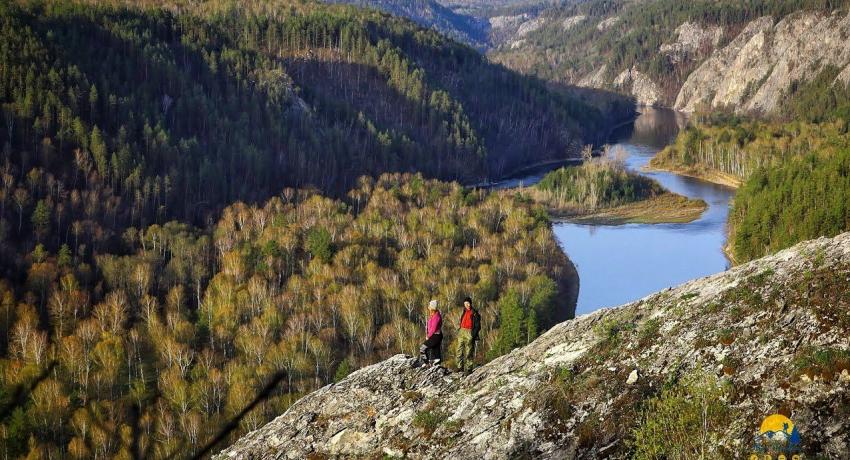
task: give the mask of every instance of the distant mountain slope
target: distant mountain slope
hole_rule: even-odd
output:
[[[340,3],[380,9],[394,15],[408,18],[426,27],[434,29],[460,42],[468,44],[478,49],[485,49],[488,45],[488,34],[489,25],[486,20],[456,13],[434,0],[328,0],[328,3]]]
[[[490,17],[494,15],[516,14],[517,12],[533,10],[556,4],[564,0],[437,0],[442,4],[450,8],[456,12],[470,15],[478,17]],[[576,0],[568,0],[572,3]]]
[[[485,51],[494,45],[500,43],[503,38],[516,32],[515,28],[506,32],[505,26],[517,21],[505,18],[524,18],[556,2],[552,0],[496,0],[492,1],[476,0],[323,0],[328,3],[347,4],[378,9],[397,16],[409,18],[425,27],[434,29],[454,39],[480,50]]]
[[[676,0],[618,1],[592,0],[573,5],[550,8],[533,17],[525,17],[513,36],[507,38],[490,53],[491,58],[514,69],[554,81],[615,90],[634,95],[641,103],[662,105],[692,111],[701,106],[734,108],[767,113],[774,111],[780,98],[796,81],[808,81],[829,65],[844,69],[850,62],[850,51],[844,39],[848,32],[847,1],[753,0],[742,2],[729,0],[681,2]]]

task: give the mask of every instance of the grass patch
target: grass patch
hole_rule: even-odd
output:
[[[727,346],[731,345],[735,339],[734,330],[727,328],[725,328],[718,332],[718,340],[722,345]]]
[[[850,371],[850,351],[846,350],[831,348],[807,347],[798,354],[793,363],[795,374],[798,376],[805,374],[812,378],[819,376],[828,381],[833,379],[835,375],[839,374],[844,370]]]
[[[430,437],[443,422],[445,422],[449,415],[447,412],[431,408],[433,409],[428,409],[417,412],[413,420],[413,425],[423,430],[426,436]]]
[[[568,368],[553,369],[551,380],[543,385],[526,401],[533,410],[543,412],[547,418],[548,422],[542,434],[547,439],[557,439],[558,435],[566,431],[565,423],[573,414],[572,400],[577,389],[575,373]]]
[[[724,375],[731,376],[735,374],[738,369],[741,365],[741,361],[738,359],[730,356],[726,356],[721,362],[722,368]]]
[[[593,355],[597,363],[602,362],[620,350],[620,346],[626,336],[636,330],[636,325],[632,322],[623,321],[609,317],[594,326],[594,333],[602,340],[593,347]]]
[[[696,297],[700,295],[699,294],[698,292],[690,292],[692,293],[687,293],[681,296],[681,300],[686,301],[687,301]]]
[[[659,336],[659,332],[661,325],[661,320],[657,318],[653,318],[648,320],[642,324],[638,330],[638,339],[640,348],[648,345]]]
[[[563,218],[572,222],[602,225],[619,225],[631,223],[646,224],[675,223],[688,223],[698,219],[707,208],[707,204],[702,200],[696,200],[672,193],[665,193],[656,197],[638,202],[626,204],[615,207],[591,211],[581,210],[566,210],[550,209],[550,213],[557,218]]]
[[[731,452],[722,452],[719,442],[724,430],[736,417],[733,409],[727,401],[731,390],[713,375],[703,371],[697,370],[682,377],[677,383],[662,391],[660,395],[649,399],[645,404],[638,426],[632,430],[633,459],[683,458],[731,458]]]

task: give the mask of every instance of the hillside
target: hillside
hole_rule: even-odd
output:
[[[776,412],[791,417],[802,439],[801,448],[807,458],[848,458],[850,443],[844,434],[850,432],[850,350],[846,340],[850,327],[846,286],[850,278],[850,233],[831,239],[816,240],[724,272],[669,289],[621,307],[606,309],[557,325],[532,343],[493,361],[465,377],[436,368],[414,370],[408,357],[399,355],[359,371],[300,400],[284,414],[217,455],[218,459],[293,458],[340,456],[430,458],[696,458],[702,455],[718,458],[749,457],[762,420]]]
[[[528,343],[549,327],[574,315],[578,286],[577,271],[558,246],[544,210],[521,200],[410,175],[386,174],[377,179],[363,178],[342,202],[311,191],[287,189],[262,204],[233,203],[214,224],[202,229],[176,221],[126,231],[111,252],[100,250],[91,261],[65,247],[55,252],[40,244],[24,257],[23,282],[0,278],[0,358],[0,450],[11,457],[95,458],[102,457],[168,458],[200,453],[204,446],[219,445],[215,438],[260,393],[265,397],[223,439],[226,443],[265,424],[306,393],[346,376],[349,372],[399,353],[414,353],[420,345],[428,301],[438,299],[447,324],[459,321],[461,299],[471,296],[484,317],[477,358],[487,361]],[[454,332],[446,329],[446,342],[454,340]],[[278,384],[262,393],[269,380]]]
[[[672,171],[710,181],[738,187],[729,216],[727,254],[736,262],[748,261],[818,236],[832,236],[850,230],[850,209],[846,206],[850,195],[850,176],[847,162],[850,157],[850,139],[847,135],[849,119],[847,108],[849,101],[847,88],[832,85],[831,80],[818,77],[813,85],[800,85],[793,98],[785,99],[787,117],[796,120],[787,122],[749,119],[721,113],[693,119],[688,127],[681,131],[674,142],[656,155],[649,164],[650,168]]]
[[[445,35],[475,48],[483,52],[511,35],[516,34],[523,19],[531,17],[557,1],[553,0],[377,0],[322,0],[327,3],[337,3],[377,9],[398,16],[408,18],[424,27],[434,29]]]
[[[54,253],[65,243],[72,253],[90,261],[93,253],[113,251],[125,230],[176,219],[203,226],[215,221],[221,209],[235,201],[261,202],[286,187],[316,188],[336,197],[355,187],[357,177],[393,171],[418,171],[431,178],[480,182],[537,162],[571,156],[605,132],[606,116],[577,99],[548,91],[543,84],[488,62],[478,53],[408,21],[377,12],[310,2],[263,2],[240,10],[225,2],[186,3],[183,8],[154,6],[134,7],[92,1],[3,3],[0,7],[0,104],[2,108],[2,184],[0,203],[0,273],[23,282],[24,258],[39,242]]]
[[[850,24],[846,1],[765,0],[680,2],[673,0],[630,1],[609,1],[597,0],[547,9],[522,20],[517,33],[508,37],[489,53],[492,59],[514,69],[553,81],[615,90],[634,95],[642,104],[655,104],[690,111],[702,108],[727,108],[769,114],[778,111],[783,95],[797,84],[809,81],[831,66],[844,70],[850,63],[850,47],[845,39]],[[843,72],[837,82],[848,83]]]
[[[328,3],[341,3],[364,7],[376,8],[394,15],[408,18],[427,28],[432,28],[447,36],[481,50],[486,49],[489,43],[488,35],[489,23],[484,19],[458,13],[434,0],[327,0]]]

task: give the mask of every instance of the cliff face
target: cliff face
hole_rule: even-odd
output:
[[[676,99],[674,107],[686,111],[694,111],[700,104],[712,107],[734,107],[740,111],[770,113],[776,110],[784,92],[795,82],[804,82],[816,77],[825,67],[831,65],[845,70],[842,75],[850,75],[850,39],[850,15],[838,14],[794,13],[777,21],[769,16],[750,22],[739,35],[726,46],[718,49],[687,78]]]
[[[652,106],[661,103],[662,97],[658,88],[652,80],[635,68],[623,71],[614,81],[614,87],[624,92],[633,96],[638,104]]]
[[[781,18],[763,17],[750,22],[726,45],[720,45],[723,34],[722,28],[685,23],[677,29],[675,41],[661,45],[659,52],[674,66],[684,64],[691,58],[700,64],[688,75],[673,101],[665,100],[656,90],[656,103],[690,113],[700,108],[730,108],[743,113],[773,114],[779,109],[784,95],[794,83],[810,81],[829,65],[844,70],[835,81],[846,85],[850,78],[850,15],[835,13],[830,15],[808,12],[799,12]],[[643,77],[646,81],[639,85],[631,87],[631,93],[641,100],[647,93],[646,88],[655,84],[647,77]],[[615,79],[614,87],[620,86]]]
[[[715,424],[706,433],[708,458],[729,458],[750,452],[761,421],[773,412],[789,415],[801,434],[804,452],[845,459],[850,455],[850,354],[847,336],[850,331],[850,233],[831,239],[816,240],[711,277],[700,279],[618,308],[606,309],[557,325],[530,345],[490,362],[466,377],[438,368],[412,368],[410,358],[401,355],[355,372],[344,380],[308,395],[271,423],[245,436],[217,458],[317,458],[357,456],[428,458],[624,458],[630,456],[638,443],[634,432],[654,413],[647,402],[695,375],[723,386],[722,396],[709,401],[686,397],[681,404],[710,403]]]
[[[617,91],[634,96],[638,103],[670,107],[690,113],[700,108],[729,108],[742,112],[773,114],[780,109],[782,99],[792,86],[816,78],[826,67],[834,67],[840,70],[836,83],[847,84],[850,80],[850,17],[847,12],[798,11],[784,16],[766,16],[737,24],[721,26],[694,20],[685,21],[669,32],[653,36],[660,44],[636,62],[624,67],[614,65],[608,48],[595,48],[601,43],[617,43],[627,49],[636,46],[629,32],[634,23],[616,26],[619,17],[560,16],[545,12],[536,17],[526,13],[521,34],[515,32],[493,42],[490,58],[515,69],[565,83]]]

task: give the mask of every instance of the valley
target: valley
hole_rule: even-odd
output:
[[[600,218],[592,214],[553,221],[553,230],[562,248],[577,267],[580,280],[577,314],[587,314],[604,307],[619,305],[642,297],[648,294],[686,281],[726,270],[731,265],[724,252],[727,236],[728,209],[734,194],[731,188],[676,174],[645,170],[645,166],[674,139],[685,121],[680,114],[667,110],[645,108],[632,125],[623,126],[612,134],[612,146],[625,152],[625,162],[628,168],[658,182],[664,189],[702,204],[682,222],[671,219],[681,207],[680,203],[668,204],[656,213],[664,217],[663,222],[643,222],[630,216],[625,222],[617,221],[616,210]],[[527,176],[523,184],[531,185],[543,176]],[[638,202],[636,206],[651,206],[653,200]]]
[[[850,4],[845,0],[564,0],[250,0],[18,0],[0,3],[0,451],[3,458],[637,458],[748,457],[752,451],[847,458],[850,351],[847,336],[850,192]],[[758,424],[772,413],[797,431]]]

